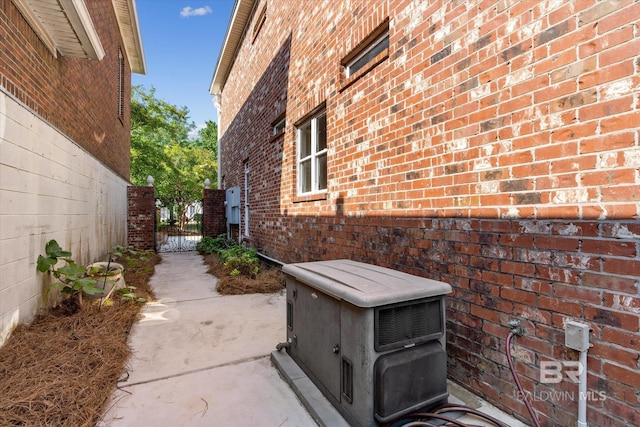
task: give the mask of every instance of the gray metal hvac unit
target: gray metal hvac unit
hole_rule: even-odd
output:
[[[446,401],[448,396],[446,379],[447,375],[445,344],[445,295],[452,290],[448,284],[373,265],[346,260],[334,260],[285,265],[287,301],[287,339],[290,344],[287,350],[290,356],[351,425],[375,426],[423,407]]]

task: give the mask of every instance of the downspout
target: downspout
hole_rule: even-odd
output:
[[[223,189],[221,179],[223,175],[221,171],[222,170],[221,153],[221,146],[222,128],[221,124],[222,120],[221,115],[222,115],[221,104],[221,94],[219,93],[214,95],[212,102],[217,112],[218,126],[217,156],[217,161],[218,165],[217,172],[217,189]]]
[[[588,325],[574,321],[570,321],[565,324],[565,346],[571,349],[579,351],[579,397],[578,416],[577,427],[587,427],[587,381],[587,352],[590,346],[589,341],[589,335],[590,329]]]
[[[577,427],[587,427],[587,419],[586,415],[587,405],[587,350],[583,350],[585,351],[580,351],[579,360],[580,365],[579,386],[579,397],[578,418]]]

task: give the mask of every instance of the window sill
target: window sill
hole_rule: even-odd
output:
[[[271,143],[272,143],[283,137],[285,133],[284,130],[280,132],[279,132],[271,137],[269,141]]]
[[[345,71],[341,70],[340,77],[340,82],[341,86],[339,91],[342,92],[352,85],[358,80],[388,58],[389,56],[389,49],[387,48],[379,53],[367,66],[359,70],[354,74],[348,77],[343,76]]]
[[[326,192],[322,193],[310,194],[309,195],[299,196],[293,198],[293,203],[299,203],[315,201],[322,200],[326,200],[328,197]]]

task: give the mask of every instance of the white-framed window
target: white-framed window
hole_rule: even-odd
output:
[[[324,108],[302,123],[297,128],[297,174],[298,194],[301,195],[326,191],[327,187],[327,152],[326,129],[326,112]]]
[[[387,31],[375,39],[369,44],[359,53],[355,57],[345,64],[345,77],[349,77],[362,68],[372,60],[380,53],[389,47],[389,39],[388,28]]]
[[[387,18],[374,30],[341,60],[341,64],[343,68],[345,78],[349,78],[357,73],[361,70],[365,71],[375,66],[378,62],[373,62],[375,58],[382,54],[382,52],[386,52],[386,57],[388,57],[389,43],[389,19]]]
[[[282,119],[278,121],[273,124],[273,136],[277,135],[284,132],[286,125],[286,120],[287,119],[283,118]]]

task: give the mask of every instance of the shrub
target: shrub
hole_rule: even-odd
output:
[[[197,246],[199,252],[206,255],[213,254],[217,254],[226,271],[232,276],[244,275],[252,277],[256,276],[259,270],[259,261],[256,249],[252,248],[247,248],[239,244],[234,240],[226,238],[224,234],[214,237],[203,237],[201,241]]]
[[[236,247],[221,251],[219,254],[221,260],[226,270],[236,275],[240,274],[252,277],[256,276],[259,270],[259,261],[256,249],[250,248],[246,248],[242,246],[236,246]]]
[[[220,251],[239,246],[237,242],[231,239],[227,239],[225,235],[221,234],[214,238],[209,236],[203,237],[201,241],[197,245],[197,250],[201,253],[207,255],[215,253],[219,253]]]

